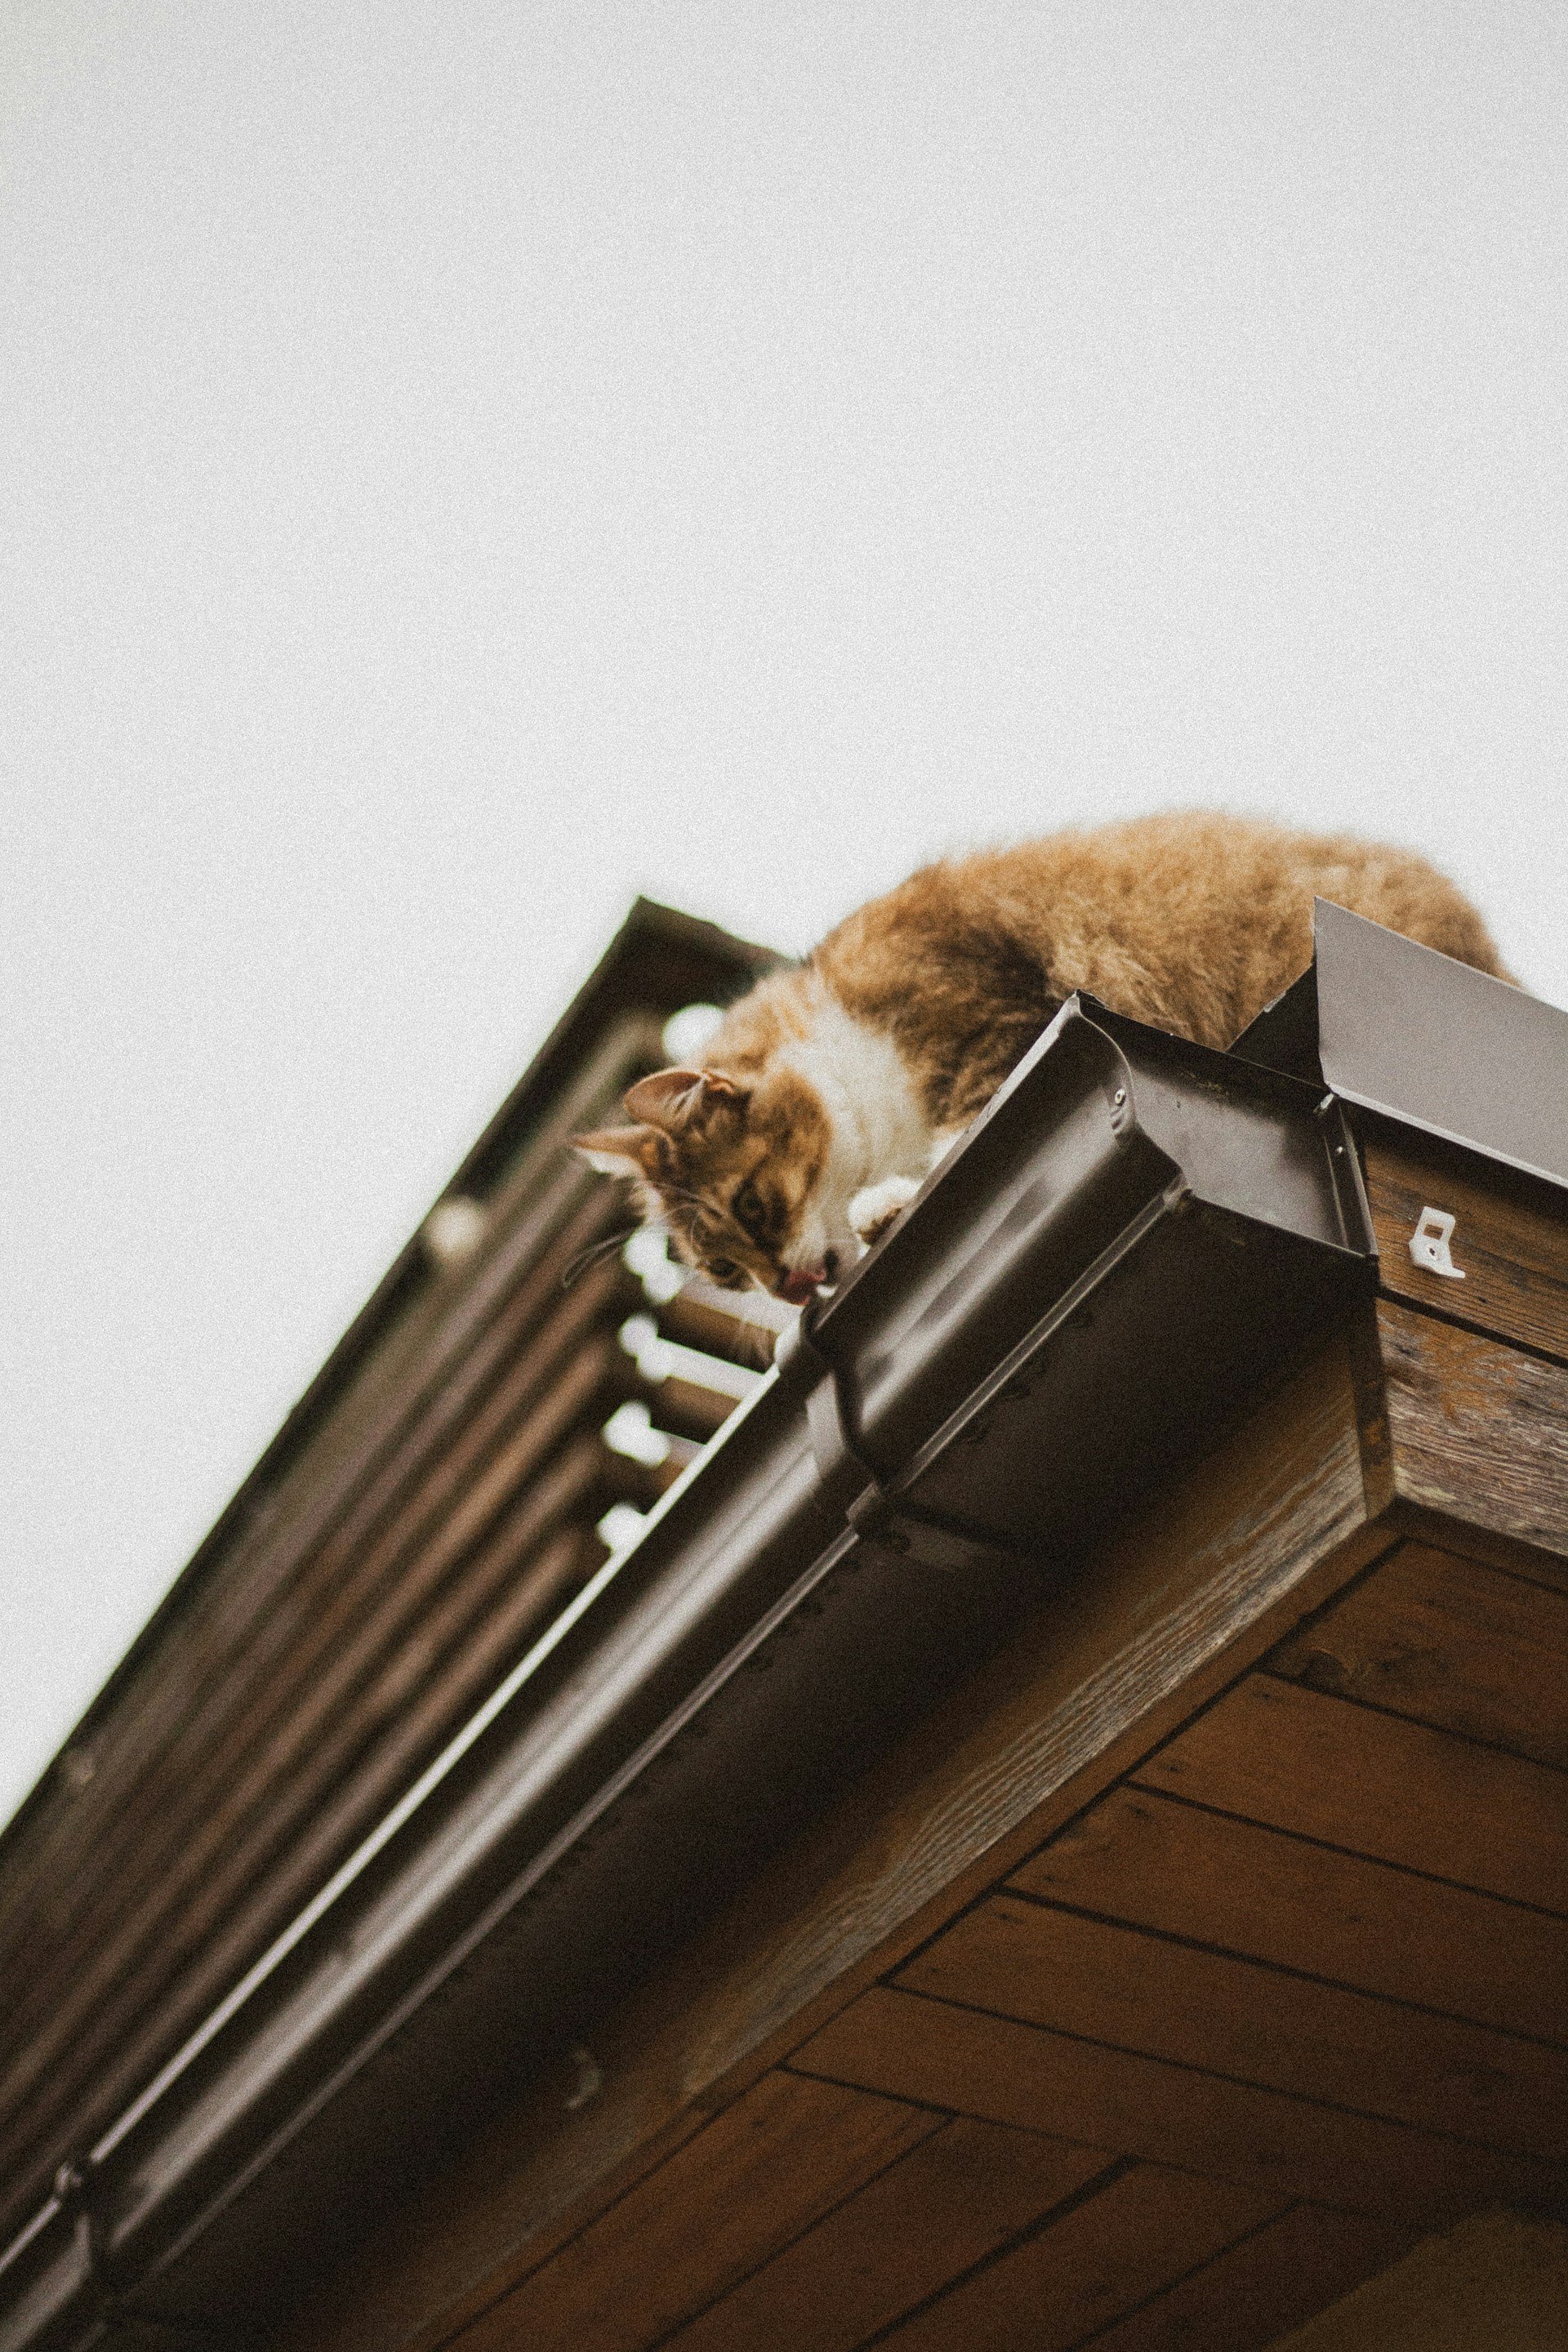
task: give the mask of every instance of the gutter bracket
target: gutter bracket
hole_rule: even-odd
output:
[[[57,2169],[52,2190],[63,2215],[69,2221],[95,2307],[94,2317],[100,2327],[119,2325],[173,2339],[180,2352],[223,2352],[226,2343],[232,2349],[235,2341],[232,2329],[225,2336],[205,2321],[158,2314],[136,2307],[132,2295],[117,2280],[108,2256],[99,2184],[89,2163],[69,2158]]]
[[[807,1427],[819,1479],[828,1493],[841,1486],[847,1472],[866,1482],[844,1510],[851,1531],[921,1565],[945,1572],[987,1570],[1017,1566],[1022,1555],[1012,1547],[969,1534],[919,1510],[889,1488],[857,1450],[849,1433],[839,1370],[818,1349],[807,1321],[811,1309],[805,1307],[794,1328],[781,1336],[774,1360],[785,1370],[804,1360],[814,1377],[806,1395]]]

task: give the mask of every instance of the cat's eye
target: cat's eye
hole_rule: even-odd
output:
[[[722,1257],[707,1260],[706,1271],[714,1282],[722,1286],[739,1286],[744,1279],[743,1270],[733,1261]]]
[[[766,1208],[755,1185],[748,1181],[741,1186],[732,1197],[731,1204],[731,1213],[743,1231],[754,1241],[762,1238],[768,1221]]]

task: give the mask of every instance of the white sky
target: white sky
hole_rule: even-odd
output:
[[[1496,1],[898,5],[258,0],[11,0],[0,22],[0,404],[5,1254],[0,1816],[24,1793],[506,1089],[638,887],[790,948],[935,848],[1176,803],[1220,803],[1414,841],[1472,888],[1529,982],[1568,1001],[1563,807],[1568,500],[1568,11]]]

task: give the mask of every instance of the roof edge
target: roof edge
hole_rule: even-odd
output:
[[[318,2242],[321,2199],[377,2194],[374,2162],[408,2156],[575,2032],[616,1974],[730,1892],[740,1872],[994,1647],[1083,1543],[1086,1495],[1106,1526],[1289,1370],[1308,1337],[1368,1291],[1375,1270],[1338,1111],[1312,1088],[1071,1002],[916,1204],[865,1260],[786,1370],[774,1372],[654,1513],[635,1547],[606,1564],[354,1857],[104,2136],[0,2261],[0,2352],[72,2352],[96,2339],[105,2257],[130,2316],[143,2288],[227,2336],[279,2278],[279,2247]],[[1042,1502],[1016,1465],[1053,1458],[1044,1433],[1062,1430],[1060,1492]]]
[[[511,1090],[430,1207],[456,1194],[484,1194],[542,1118],[598,1032],[640,1001],[655,1012],[679,1010],[698,990],[736,993],[784,960],[771,950],[731,935],[718,925],[640,896]],[[271,1493],[279,1486],[431,1276],[422,1220],[157,1604],[110,1675],[0,1830],[0,1870],[11,1843],[27,1835],[58,1786],[64,1759],[73,1748],[88,1743],[124,1700],[149,1658]],[[662,974],[666,985],[649,990],[645,982]]]

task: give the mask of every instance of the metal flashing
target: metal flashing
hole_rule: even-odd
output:
[[[1320,1078],[1344,1100],[1561,1187],[1568,1182],[1568,1013],[1524,991],[1321,898],[1314,902],[1314,964],[1244,1032],[1230,1050],[1239,1058]]]

